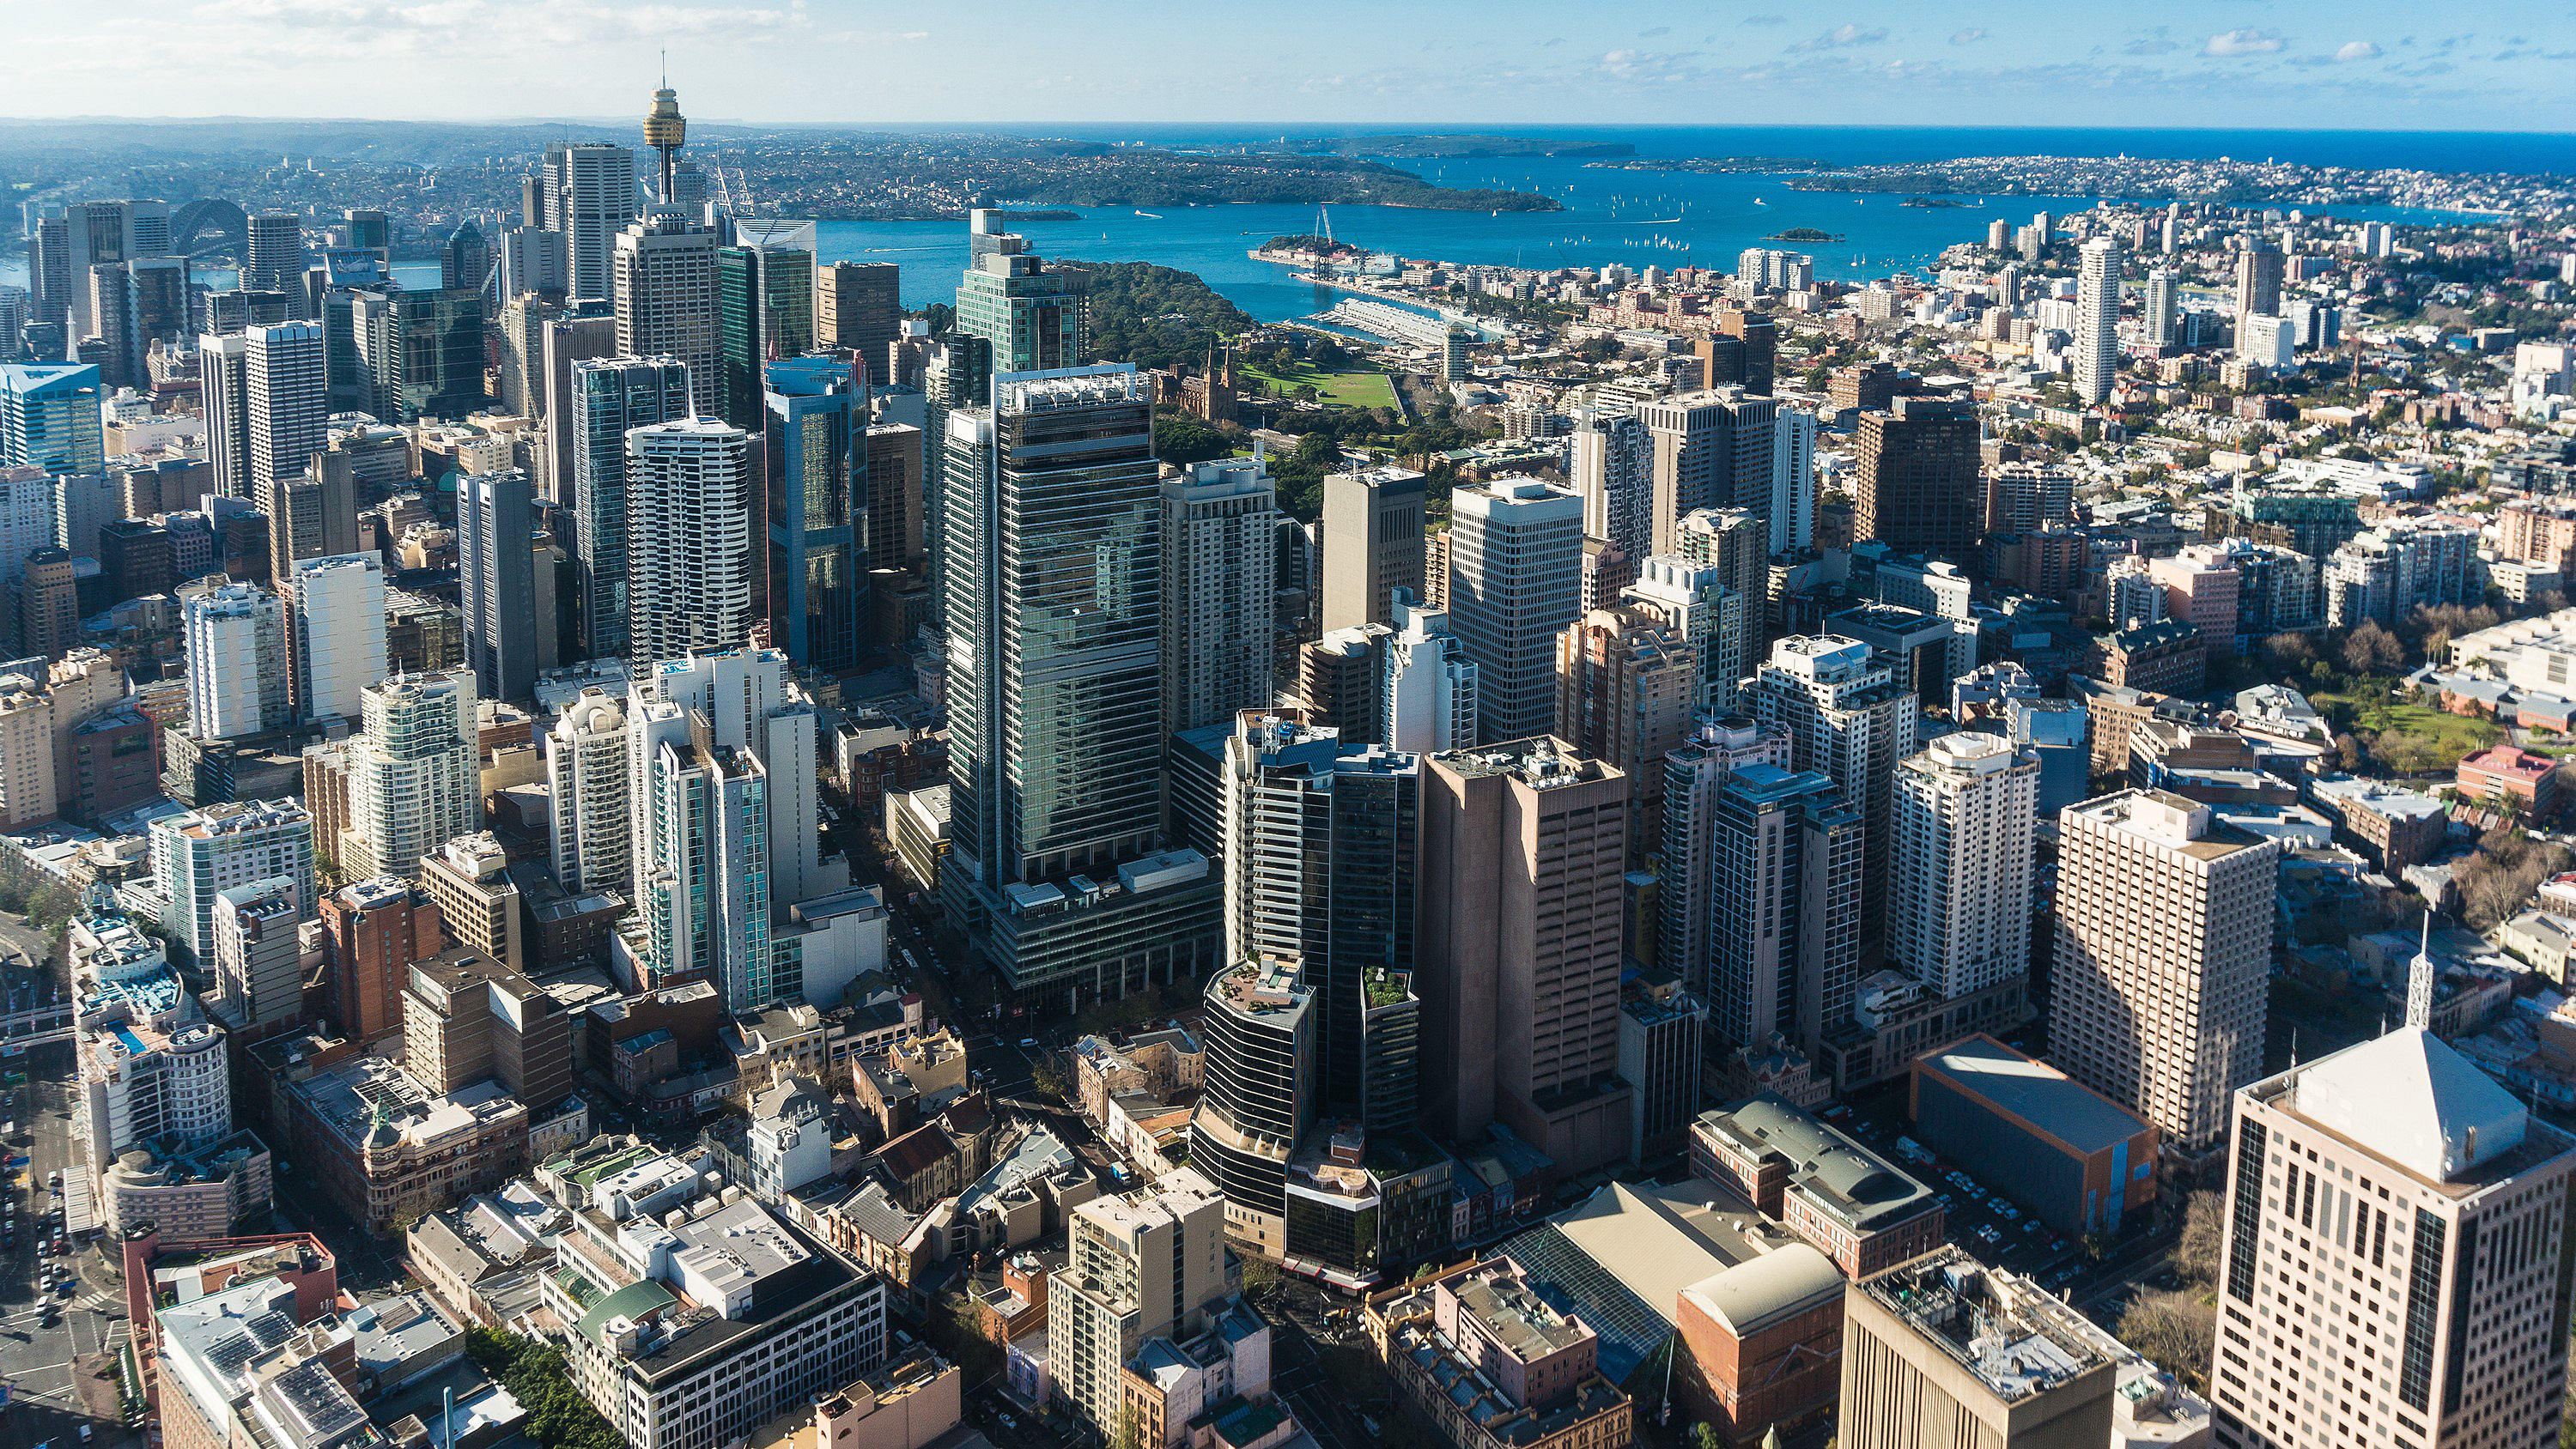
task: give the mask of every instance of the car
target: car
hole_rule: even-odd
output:
[[[2027,1234],[2037,1234],[2044,1231],[2042,1224],[2034,1221],[2023,1224],[2023,1231]]]
[[[1020,1049],[1025,1050],[1036,1048],[1038,1044],[1037,1040],[1032,1037],[1020,1038],[1017,1044]]]
[[[58,1283],[56,1291],[62,1298],[69,1298],[75,1295],[78,1287],[77,1280],[67,1277]]]
[[[996,1418],[1001,1426],[1006,1429],[1016,1429],[1016,1421],[1009,1413],[997,1411]]]

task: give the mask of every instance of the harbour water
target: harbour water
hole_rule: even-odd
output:
[[[1638,171],[1591,167],[1577,157],[1403,159],[1393,163],[1445,184],[1536,191],[1560,202],[1562,212],[1491,213],[1366,206],[1317,207],[1273,204],[1077,208],[1079,219],[1016,224],[1048,258],[1154,262],[1196,273],[1238,306],[1262,321],[1309,315],[1331,305],[1331,294],[1246,254],[1274,235],[1307,233],[1328,222],[1335,238],[1399,256],[1506,265],[1732,265],[1737,252],[1785,229],[1815,228],[1843,241],[1773,243],[1814,256],[1818,275],[1851,280],[1929,264],[1949,244],[1981,238],[1991,217],[2024,222],[2037,210],[2062,215],[2096,205],[2095,197],[1956,197],[1957,207],[1906,207],[1901,196],[1789,190],[1779,175]],[[1641,157],[1775,156],[1854,164],[1939,160],[1968,155],[2114,155],[2267,158],[2323,165],[2398,166],[2447,171],[2576,171],[2576,137],[2530,134],[1780,127],[1549,128],[1492,124],[1438,130],[1628,143]],[[967,252],[962,221],[825,221],[817,228],[821,259],[892,262],[902,268],[902,296],[909,307],[952,298]],[[988,128],[1201,149],[1324,134],[1333,127],[1127,125]],[[2383,207],[2333,207],[2331,213],[2356,220],[2431,221],[2445,214]],[[0,263],[0,280],[23,281],[23,253]],[[410,286],[436,271],[409,262],[396,269]],[[1403,131],[1397,127],[1344,127],[1350,133]]]

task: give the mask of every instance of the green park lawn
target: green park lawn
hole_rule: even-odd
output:
[[[1330,406],[1396,409],[1397,400],[1391,380],[1382,372],[1371,368],[1329,372],[1300,361],[1293,367],[1275,372],[1269,369],[1238,364],[1238,374],[1261,379],[1273,395],[1292,398],[1301,388],[1314,387],[1320,400]]]
[[[2312,700],[2322,708],[2332,703],[2350,706],[2349,727],[2384,768],[2401,776],[2450,772],[2461,757],[2490,745],[2503,736],[2500,727],[2486,719],[2453,715],[2429,706],[2372,698],[2322,693]]]

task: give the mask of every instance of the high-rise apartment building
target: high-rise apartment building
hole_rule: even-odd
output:
[[[1468,658],[1478,666],[1479,740],[1495,742],[1529,739],[1554,727],[1556,635],[1581,614],[1582,500],[1567,488],[1527,478],[1505,478],[1453,490],[1449,598],[1450,619]]]
[[[1662,856],[1655,937],[1651,943],[1631,943],[1630,952],[1644,958],[1642,947],[1651,946],[1653,961],[1662,972],[1678,977],[1683,989],[1704,1003],[1708,987],[1717,882],[1713,817],[1716,791],[1733,779],[1737,768],[1754,763],[1785,767],[1789,743],[1781,731],[1763,728],[1747,715],[1704,718],[1690,737],[1666,755],[1660,767],[1664,780]]]
[[[274,494],[281,482],[302,475],[328,444],[328,413],[322,328],[308,321],[249,327],[245,332],[244,375],[249,497],[275,523]]]
[[[1893,399],[1888,410],[1863,412],[1860,418],[1854,537],[1884,541],[1899,551],[1964,563],[1974,560],[1985,497],[1980,482],[1980,427],[1974,403],[1904,395]]]
[[[900,268],[894,263],[837,262],[817,269],[814,280],[814,325],[817,344],[855,354],[865,365],[871,385],[895,381],[887,373],[888,346],[898,334],[901,319]]]
[[[771,638],[797,665],[841,671],[859,663],[867,604],[866,570],[859,557],[860,529],[872,483],[866,469],[866,398],[849,365],[837,358],[800,356],[766,364],[766,387],[757,410],[766,419],[764,436],[766,537],[757,544],[765,552],[766,610]]]
[[[15,618],[18,647],[26,655],[55,661],[79,643],[82,637],[75,556],[59,546],[29,550],[23,561]]]
[[[1321,629],[1328,631],[1390,621],[1392,592],[1401,587],[1421,598],[1424,585],[1423,524],[1426,488],[1422,474],[1400,467],[1382,466],[1326,475],[1322,509],[1323,572],[1320,605]]]
[[[752,523],[758,507],[750,440],[743,431],[712,418],[700,417],[632,428],[625,437],[629,659],[647,664],[693,653],[736,649],[747,643],[756,612]]]
[[[1585,501],[1585,536],[1606,542],[1632,561],[1653,553],[1655,443],[1646,425],[1629,411],[1594,406],[1580,409],[1575,416],[1572,449],[1572,483]]]
[[[362,715],[363,690],[388,676],[388,655],[385,574],[381,555],[370,552],[319,556],[294,562],[284,583],[293,655],[293,696],[298,716],[309,721],[337,718],[354,721]]]
[[[1709,1029],[1716,1056],[1763,1049],[1777,1036],[1793,1042],[1812,1059],[1819,1058],[1825,1037],[1849,1021],[1863,957],[1859,910],[1865,891],[1865,823],[1828,776],[1814,769],[1793,772],[1770,764],[1744,762],[1709,795],[1710,935],[1707,950]]]
[[[1105,1440],[1117,1438],[1123,1420],[1122,1372],[1147,1338],[1188,1339],[1204,1328],[1209,1314],[1227,1298],[1224,1238],[1225,1201],[1208,1179],[1185,1166],[1131,1197],[1094,1199],[1070,1213],[1067,1267],[1049,1282],[1048,1332],[1053,1380],[1087,1430]]]
[[[213,477],[213,492],[222,498],[247,499],[254,496],[250,479],[250,440],[248,406],[248,339],[238,332],[227,335],[204,334],[198,340],[200,402],[204,417],[207,454]]]
[[[224,584],[185,599],[180,610],[188,660],[189,734],[200,741],[231,739],[289,727],[293,721],[292,669],[288,649],[284,603],[273,593],[250,583]]]
[[[1642,403],[1637,414],[1651,434],[1652,553],[1677,553],[1680,521],[1693,510],[1737,508],[1768,517],[1775,497],[1774,474],[1781,460],[1775,434],[1779,404],[1746,388],[1729,386]]]
[[[421,876],[424,889],[438,906],[446,934],[465,949],[479,952],[514,971],[523,967],[525,953],[520,892],[507,875],[508,857],[494,832],[478,831],[452,838],[423,858]]]
[[[1161,666],[1164,734],[1230,721],[1241,711],[1267,708],[1274,700],[1276,523],[1279,517],[1271,476],[1258,460],[1220,460],[1189,465],[1161,482]]]
[[[1377,745],[1344,743],[1334,730],[1282,717],[1246,714],[1225,746],[1223,820],[1225,842],[1227,955],[1232,961],[1273,960],[1303,967],[1305,986],[1316,995],[1320,1097],[1337,1115],[1355,1116],[1362,1110],[1364,975],[1369,970],[1410,970],[1414,960],[1421,782],[1418,757]]]
[[[569,892],[610,889],[622,893],[632,886],[631,786],[628,731],[622,701],[593,686],[566,707],[549,734],[545,756],[551,809],[549,843],[555,879]]]
[[[538,666],[537,632],[554,628],[553,618],[539,618],[536,608],[533,489],[525,471],[516,468],[464,477],[457,484],[458,575],[467,659],[481,697],[514,701],[531,695]]]
[[[694,414],[712,418],[724,413],[724,376],[718,353],[719,313],[715,231],[673,210],[660,209],[627,225],[615,238],[614,293],[618,353],[624,357],[673,357],[688,366]]]
[[[2208,805],[2160,790],[2128,790],[2073,805],[2060,814],[2055,943],[2050,980],[2050,1057],[2066,1073],[2148,1120],[2186,1160],[2224,1145],[2229,1094],[2260,1076],[2264,1045],[2278,843],[2219,822]]]
[[[0,467],[30,467],[49,473],[101,471],[104,466],[101,377],[97,366],[77,363],[0,363]]]
[[[1815,455],[1820,421],[1813,405],[1782,402],[1774,416],[1772,491],[1767,513],[1769,554],[1802,551],[1813,547],[1817,494]]]
[[[302,976],[299,926],[305,914],[295,881],[284,877],[271,877],[219,891],[213,913],[215,994],[209,1008],[231,1029],[257,1040],[301,1017]]]
[[[2030,462],[2013,462],[2000,465],[1990,475],[1987,492],[1986,527],[1989,532],[2031,533],[2048,526],[2070,523],[2073,517],[2073,476],[2070,470],[2056,465]]]
[[[1538,737],[1428,757],[1424,765],[1422,903],[1414,987],[1421,1000],[1423,1105],[1428,1128],[1454,1139],[1472,1139],[1497,1119],[1574,1174],[1627,1156],[1628,1088],[1617,1078],[1628,777],[1600,761],[1572,754],[1561,741]]]
[[[1449,625],[1447,610],[1420,606],[1401,590],[1393,597],[1391,632],[1380,644],[1383,655],[1378,699],[1380,715],[1379,738],[1393,749],[1418,753],[1449,751],[1475,743],[1478,720],[1478,669]]]
[[[596,142],[550,144],[545,152],[541,174],[545,229],[565,235],[571,296],[575,300],[607,300],[614,297],[617,239],[638,213],[635,155],[629,147]]]
[[[2148,271],[2143,295],[2142,330],[2144,342],[2158,349],[2173,348],[2179,341],[2179,282],[2173,271],[2165,267],[2155,267]]]
[[[1895,683],[1889,670],[1863,642],[1828,634],[1775,640],[1770,659],[1759,672],[1752,689],[1753,712],[1762,724],[1785,732],[1790,742],[1789,769],[1822,773],[1833,781],[1845,804],[1861,815],[1867,833],[1865,877],[1885,881],[1890,857],[1893,777],[1897,762],[1914,752],[1919,705],[1915,696]],[[1872,891],[1862,897],[1859,944],[1864,963],[1875,965],[1883,948],[1887,903],[1883,892]]]
[[[1555,735],[1581,754],[1605,761],[1630,779],[1630,850],[1641,862],[1662,840],[1663,760],[1691,731],[1703,681],[1697,649],[1653,610],[1632,606],[1590,611],[1564,629],[1557,640]]]
[[[1759,613],[1760,600],[1748,599],[1725,587],[1723,569],[1670,555],[1656,555],[1643,560],[1637,579],[1619,592],[1618,608],[1649,616],[1694,656],[1693,713],[1733,711],[1747,667],[1749,614]]]
[[[2547,1124],[2469,1059],[2417,1023],[2386,1033],[2236,1091],[2217,1337],[2209,1373],[2216,1443],[2226,1449],[2259,1449],[2325,1440],[2420,1446],[2547,1445],[2560,1432],[2569,1348],[2569,1200],[2576,1173],[2576,1138]]]
[[[2118,329],[2125,253],[2119,243],[2110,237],[2097,237],[2084,243],[2079,254],[2078,312],[2071,382],[2080,401],[2099,404],[2108,399],[2118,366],[2119,350]]]
[[[180,962],[211,968],[214,961],[217,897],[221,892],[274,877],[292,882],[297,902],[315,900],[313,818],[296,799],[218,804],[182,814],[155,818],[147,827],[154,886],[163,903],[161,922],[166,940]]]
[[[2028,973],[2039,758],[1998,735],[1964,732],[1940,736],[1900,764],[1893,777],[1893,877],[1887,929],[1887,957],[1946,999],[1957,999]]]
[[[2268,241],[2254,241],[2237,253],[2234,269],[2235,291],[2235,313],[2241,330],[2247,317],[2258,315],[2275,316],[2280,314],[2284,259],[2277,247]]]
[[[398,675],[362,690],[363,731],[348,747],[349,820],[335,855],[345,878],[383,875],[417,876],[422,858],[452,838],[479,829],[481,813],[474,679],[462,669],[427,675]]]
[[[570,363],[570,494],[556,500],[572,504],[575,520],[575,546],[582,591],[579,635],[586,652],[595,658],[625,657],[630,654],[629,463],[627,436],[630,430],[692,417],[688,366],[673,357],[581,359]]]

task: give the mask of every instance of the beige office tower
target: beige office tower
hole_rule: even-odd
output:
[[[1050,1283],[1048,1318],[1051,1367],[1056,1381],[1085,1425],[1108,1440],[1120,1437],[1121,1370],[1148,1337],[1192,1337],[1210,1309],[1227,1298],[1222,1198],[1205,1177],[1185,1166],[1160,1178],[1152,1188],[1129,1197],[1093,1199],[1073,1211],[1068,1226],[1068,1264]]]
[[[1554,733],[1581,753],[1607,761],[1631,780],[1630,848],[1640,857],[1662,845],[1663,759],[1691,734],[1701,679],[1698,651],[1653,611],[1638,607],[1592,610],[1558,635],[1556,666],[1557,701]]]
[[[2161,790],[2129,790],[2068,806],[2060,815],[2056,935],[2051,979],[2050,1058],[2060,1069],[2152,1122],[2185,1165],[2223,1144],[2230,1093],[2259,1077],[2263,1054],[2278,843],[2217,822],[2210,806]]]
[[[1626,821],[1630,781],[1613,766],[1575,754],[1563,740],[1541,737],[1428,757],[1421,815],[1422,863],[1415,988],[1422,1002],[1424,1114],[1432,1131],[1453,1139],[1474,1139],[1497,1118],[1573,1175],[1627,1155],[1629,1090],[1617,1077]]]
[[[1391,590],[1402,587],[1424,598],[1424,507],[1426,495],[1423,474],[1399,467],[1376,467],[1326,476],[1322,510],[1323,589],[1321,603],[1321,629],[1325,631],[1391,621]]]
[[[2570,1335],[2569,1233],[2576,1207],[2576,1139],[2540,1121],[2477,1067],[2429,1032],[2412,1024],[2254,1084],[2235,1094],[2235,1143],[2210,1390],[2216,1442],[2225,1449],[2291,1449],[2301,1445],[2453,1449],[2557,1444]]]
[[[1834,1442],[1843,1449],[2088,1449],[2158,1442],[2115,1435],[2115,1402],[2125,1350],[2068,1306],[2030,1281],[1979,1264],[1956,1246],[1948,1246],[1846,1287],[1840,1399]]]

